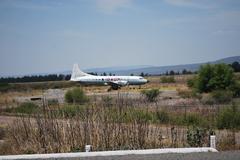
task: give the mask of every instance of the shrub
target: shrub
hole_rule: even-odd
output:
[[[48,105],[57,105],[58,103],[58,99],[49,99],[48,101]]]
[[[187,143],[192,147],[202,147],[204,143],[204,141],[206,134],[206,130],[201,128],[195,127],[191,127],[193,128],[189,128],[187,131]]]
[[[169,114],[165,111],[157,111],[156,114],[157,118],[160,123],[168,123],[170,119]]]
[[[201,94],[197,93],[196,91],[188,90],[177,90],[180,97],[183,98],[196,98],[200,99],[201,98]]]
[[[9,90],[10,88],[11,90],[11,85],[7,83],[0,83],[0,92],[4,92]]]
[[[168,76],[170,77],[161,77],[161,83],[175,83],[176,82],[173,76]]]
[[[195,77],[191,79],[188,79],[187,82],[187,86],[192,88],[193,86],[194,88],[194,83],[196,79],[196,77]]]
[[[68,90],[65,95],[65,101],[69,103],[76,103],[80,104],[84,103],[88,101],[88,97],[85,95],[84,91],[80,88],[75,88],[71,90]]]
[[[149,90],[142,90],[141,93],[146,96],[147,100],[150,102],[154,102],[160,93],[159,89],[151,89]]]
[[[141,110],[135,110],[131,113],[133,113],[132,118],[132,120],[139,122],[146,122],[154,120],[153,119],[153,114],[150,113],[152,112],[149,112]]]
[[[12,109],[14,112],[19,113],[31,114],[38,113],[40,110],[39,106],[33,103],[29,102],[24,102],[26,103],[23,103],[19,106],[15,108]]]
[[[69,118],[76,116],[77,114],[81,114],[81,115],[85,112],[86,108],[86,107],[78,105],[65,105],[57,111],[59,112],[59,113],[62,117]]]
[[[4,127],[0,126],[0,140],[4,139],[5,135],[6,135],[6,131]]]
[[[213,91],[211,94],[211,97],[214,99],[215,103],[219,103],[220,104],[224,103],[228,103],[232,100],[233,96],[233,92],[232,91],[224,90],[215,90],[217,91]]]
[[[231,107],[223,109],[224,110],[221,110],[217,117],[217,127],[220,129],[240,129],[240,112],[239,107],[235,106],[236,105],[232,105]]]
[[[236,82],[232,85],[231,85],[229,89],[232,91],[233,91],[233,96],[236,97],[240,97],[240,81],[234,81]]]
[[[216,104],[225,104],[231,102],[233,97],[233,92],[228,90],[218,90],[214,91],[208,94],[205,94],[203,95],[201,100],[203,104],[211,105]]]
[[[212,105],[216,102],[215,101],[210,94],[203,94],[201,100],[202,103],[208,105]]]
[[[186,125],[199,126],[204,126],[205,124],[205,119],[201,116],[198,114],[189,114],[185,117],[184,122]]]

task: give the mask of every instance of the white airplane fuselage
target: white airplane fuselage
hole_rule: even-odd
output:
[[[106,84],[110,82],[116,82],[121,83],[121,81],[123,86],[125,83],[129,85],[142,85],[147,83],[148,81],[142,77],[138,76],[97,76],[91,75],[89,76],[79,77],[71,81],[75,81],[87,84]]]
[[[142,85],[148,83],[148,80],[147,80],[140,76],[101,76],[91,75],[83,72],[79,69],[78,65],[75,64],[73,68],[72,74],[71,77],[71,81],[79,82],[79,83],[91,85],[110,85],[112,89],[117,89],[123,86],[130,85]]]

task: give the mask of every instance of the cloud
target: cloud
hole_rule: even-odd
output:
[[[121,8],[127,8],[131,5],[132,1],[133,0],[96,0],[96,5],[99,10],[106,13],[111,13]]]

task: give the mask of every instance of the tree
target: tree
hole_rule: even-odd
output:
[[[233,62],[231,65],[232,69],[233,67],[234,72],[240,72],[240,66],[239,62]]]
[[[142,71],[140,75],[140,76],[144,77],[144,73]]]
[[[202,66],[201,67],[197,77],[194,85],[193,86],[200,92],[210,92],[214,90],[222,90],[227,89],[232,85],[234,84],[233,73],[233,69],[227,65],[225,64],[217,64],[213,65],[211,64],[207,64]]]
[[[175,75],[175,73],[172,69],[169,74],[170,75]]]

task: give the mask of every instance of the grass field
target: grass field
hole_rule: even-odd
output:
[[[208,136],[214,132],[217,136],[217,146],[219,150],[231,150],[240,148],[240,134],[239,129],[229,130],[223,130],[218,127],[218,118],[221,112],[226,108],[231,108],[233,101],[238,108],[240,99],[235,99],[231,102],[223,104],[219,104],[209,103],[206,99],[207,95],[196,96],[192,94],[187,86],[187,80],[193,77],[193,75],[180,75],[174,77],[174,83],[162,83],[160,76],[145,77],[151,82],[141,86],[127,86],[118,91],[107,92],[109,86],[81,86],[78,84],[65,81],[57,82],[25,83],[11,84],[11,87],[1,92],[0,103],[1,114],[0,119],[0,139],[2,140],[0,144],[0,154],[41,153],[83,151],[85,144],[92,144],[94,150],[138,149],[143,148],[187,147],[192,145],[197,146],[209,146]],[[86,94],[89,100],[83,104],[69,104],[64,101],[64,94],[69,90],[77,86],[82,88]],[[160,94],[154,102],[149,102],[141,93],[142,90],[153,89],[160,89]],[[32,101],[32,97],[42,99]],[[191,135],[195,135],[195,138],[191,139]]]

